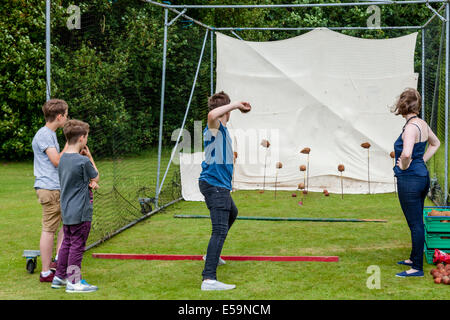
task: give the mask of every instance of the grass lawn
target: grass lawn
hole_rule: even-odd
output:
[[[291,192],[278,191],[276,201],[271,191],[260,195],[257,191],[238,191],[232,194],[241,216],[300,217],[386,219],[388,223],[322,222],[281,222],[236,220],[225,243],[222,255],[338,255],[338,263],[315,262],[244,262],[230,261],[218,269],[218,279],[224,282],[236,284],[237,289],[226,292],[202,292],[200,288],[203,263],[199,261],[134,261],[93,259],[91,253],[138,253],[205,254],[211,229],[209,219],[174,219],[173,214],[209,214],[203,202],[180,202],[127,230],[108,241],[86,252],[83,261],[83,277],[90,283],[99,286],[99,292],[83,295],[69,295],[63,290],[50,289],[50,284],[39,283],[40,257],[35,274],[28,274],[25,268],[25,258],[21,257],[23,249],[38,249],[40,236],[41,208],[32,187],[34,179],[31,162],[16,163],[0,163],[0,241],[2,249],[0,253],[0,299],[198,299],[264,299],[448,299],[448,287],[434,284],[428,273],[432,266],[424,263],[425,278],[412,279],[396,278],[395,274],[407,269],[395,263],[400,260],[408,258],[410,250],[410,233],[395,194],[365,195],[345,195],[343,201],[338,194],[325,197],[320,193],[311,193],[306,196],[303,208],[297,205],[299,198],[291,198]],[[381,289],[369,289],[366,284],[368,277],[367,268],[374,265],[380,268]],[[144,161],[131,158],[129,162]]]

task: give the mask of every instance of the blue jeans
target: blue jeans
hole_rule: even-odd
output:
[[[397,176],[398,195],[401,207],[411,232],[412,249],[409,260],[413,261],[412,268],[423,271],[423,259],[425,236],[423,217],[424,202],[430,186],[429,176],[417,176],[412,175],[408,176]]]
[[[199,183],[199,188],[205,199],[206,204],[209,210],[212,224],[212,234],[208,245],[205,266],[202,273],[203,279],[207,279],[216,280],[216,271],[219,259],[223,246],[225,240],[229,230],[234,222],[238,214],[238,210],[233,201],[230,194],[230,190],[223,188],[210,185],[206,181],[200,180]]]

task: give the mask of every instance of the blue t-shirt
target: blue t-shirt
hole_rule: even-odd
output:
[[[205,152],[205,159],[202,163],[202,170],[199,179],[205,181],[211,185],[232,190],[233,162],[233,158],[232,141],[227,128],[220,123],[220,126],[215,137],[206,125],[206,127],[203,132]]]
[[[57,152],[60,153],[60,147],[57,139],[56,132],[45,126],[37,131],[32,141],[32,147],[34,155],[34,172],[35,180],[34,187],[37,188],[51,190],[60,190],[60,185],[58,175],[58,170],[51,162],[45,151],[49,148],[56,148]]]

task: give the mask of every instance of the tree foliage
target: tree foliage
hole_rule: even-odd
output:
[[[52,2],[52,97],[65,99],[69,104],[69,116],[89,122],[91,129],[91,148],[103,156],[136,152],[157,144],[159,132],[162,54],[163,48],[163,9],[138,0],[101,0],[77,1],[60,0]],[[0,12],[0,158],[21,159],[32,157],[31,141],[38,128],[44,124],[41,107],[45,100],[45,1],[29,0],[2,1]],[[189,15],[211,26],[260,27],[312,27],[365,26],[370,14],[365,6],[351,7],[284,8],[274,9],[213,9],[189,10]],[[192,25],[182,17],[169,28],[168,41],[165,108],[164,113],[164,143],[170,142],[172,131],[180,126],[190,94],[191,88],[205,33],[205,29]],[[383,5],[381,9],[381,24],[385,26],[422,25],[432,13],[424,5],[408,6],[395,6]],[[186,127],[192,128],[194,120],[204,120],[206,115],[206,103],[210,90],[209,40],[208,39]],[[296,31],[237,31],[242,38],[253,41],[271,41],[284,39],[304,33]],[[373,30],[363,32],[350,30],[342,32],[348,35],[369,38],[386,38],[404,35],[411,31],[397,30],[393,31]],[[67,23],[70,13],[66,9],[72,4],[79,6],[81,11],[81,29],[68,30]],[[241,1],[246,4],[275,4],[286,2],[281,0]],[[339,2],[335,0],[295,0],[291,3],[309,3]],[[179,0],[171,3],[204,4],[202,0]],[[230,0],[210,0],[208,4],[237,4]],[[420,69],[420,50],[419,45],[416,56],[416,67]],[[173,19],[176,14],[170,13],[169,19]]]

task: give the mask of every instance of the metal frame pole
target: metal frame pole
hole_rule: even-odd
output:
[[[314,30],[318,28],[326,28],[324,27],[218,27],[214,29],[217,31],[245,31],[249,30],[264,31],[310,31]],[[395,26],[391,27],[387,26],[382,26],[376,29],[385,30],[413,30],[422,29],[422,26]],[[327,29],[332,30],[373,30],[373,27],[326,27]]]
[[[160,193],[167,175],[174,155],[179,143],[187,118],[195,89],[195,88],[200,70],[201,64],[203,58],[204,52],[206,45],[207,40],[209,31],[207,30],[206,30],[201,51],[196,71],[188,102],[185,113],[181,128],[178,135],[175,146],[172,153],[168,164],[164,175],[158,190],[158,194]]]
[[[161,94],[160,119],[159,136],[158,153],[157,176],[156,190],[155,199],[155,205],[158,209],[159,189],[160,172],[161,162],[162,145],[163,125],[164,112],[165,94],[165,82],[166,76],[167,44],[168,22],[168,9],[164,9],[164,32],[163,55],[162,75]]]
[[[446,4],[443,4],[437,11],[437,13],[433,14],[433,16],[421,27],[425,28],[428,24],[430,24],[438,15],[440,20],[441,19],[441,21],[445,21],[442,18],[443,17],[438,14],[444,7],[445,9]]]
[[[290,8],[313,7],[334,7],[357,6],[384,5],[403,5],[416,4],[439,3],[443,3],[447,0],[408,0],[394,1],[390,0],[382,1],[353,2],[339,3],[312,3],[290,4],[275,4],[259,5],[255,4],[249,5],[170,5],[164,4],[151,0],[143,0],[149,3],[163,7],[173,9],[178,8],[185,9],[183,8],[194,9],[223,9],[232,8],[239,9],[258,8],[262,9],[277,8]]]
[[[446,4],[446,45],[445,68],[445,205],[447,205],[448,197],[448,122],[449,100],[449,73],[450,51],[450,4],[448,1]]]
[[[437,16],[443,21],[446,20],[438,13],[440,12],[436,11],[433,7],[432,8],[428,2],[426,4],[427,8],[428,8]]]
[[[231,30],[231,32],[234,36],[240,40],[245,41],[241,38],[243,37],[241,37],[233,30]]]
[[[142,1],[165,8],[170,10],[178,15],[174,20],[177,20],[180,16],[191,21],[196,24],[208,29],[212,30],[213,29],[212,27],[201,22],[185,14],[185,13],[188,8],[182,8],[185,10],[181,11],[181,12],[173,8],[175,7],[171,5],[164,4],[150,0],[142,0]],[[171,22],[169,25],[172,24]]]
[[[50,14],[51,6],[51,0],[46,0],[46,99],[47,101],[51,99],[51,58],[50,60],[51,54],[51,46],[50,48],[51,42],[50,44],[51,39],[50,35],[51,31],[51,12]]]
[[[422,70],[421,81],[422,101],[422,111],[421,109],[422,116],[421,116],[424,121],[425,119],[425,109],[426,105],[425,100],[425,29],[422,29]]]
[[[167,24],[167,26],[171,26],[172,24],[176,22],[176,21],[179,17],[184,15],[187,10],[188,9],[185,9],[181,12],[173,19]]]
[[[210,30],[210,36],[211,34],[210,40],[211,38],[210,51],[210,86],[211,96],[213,95],[215,90],[214,89],[214,31],[212,30]]]

